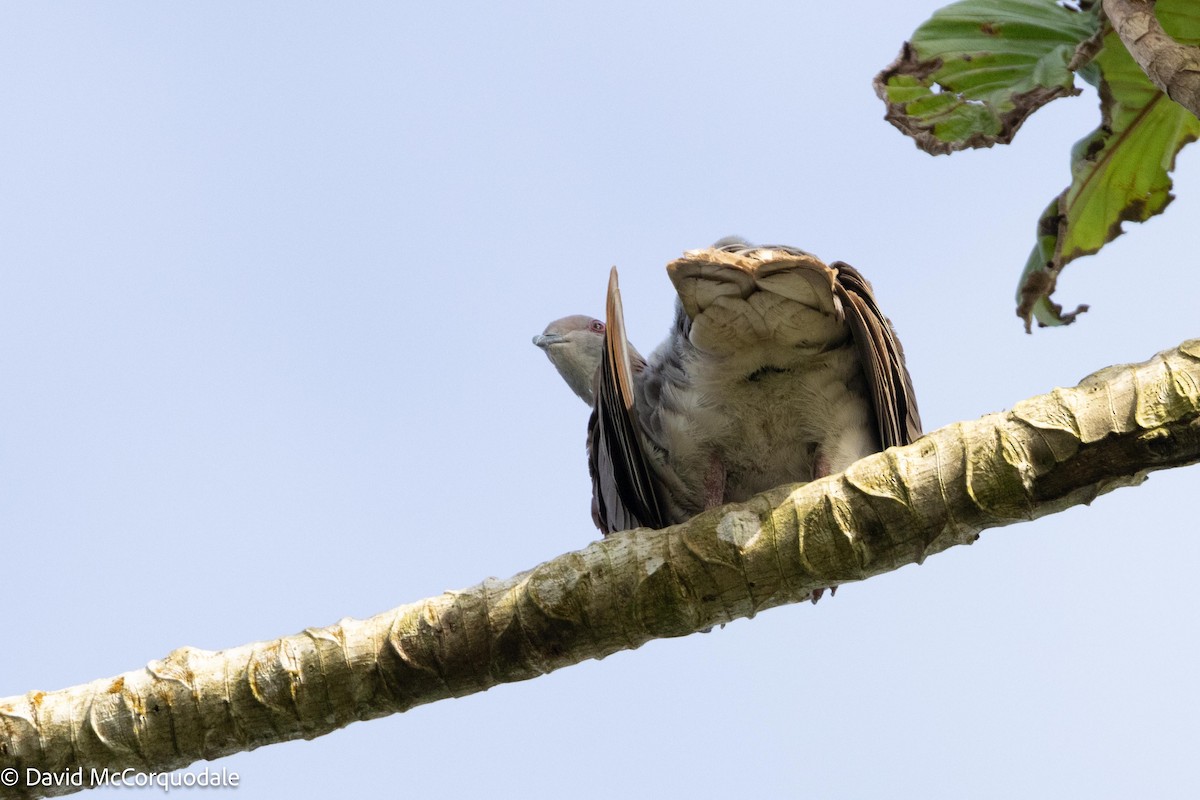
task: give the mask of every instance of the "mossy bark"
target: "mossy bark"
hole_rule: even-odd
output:
[[[16,785],[0,782],[0,798],[67,794],[79,786],[25,786],[27,770],[58,774],[82,768],[85,786],[95,770],[161,772],[277,742],[320,736],[352,722],[380,717],[444,698],[466,695],[628,649],[656,638],[682,636],[784,604],[810,599],[816,591],[897,569],[958,544],[971,543],[983,530],[1052,514],[1121,486],[1136,485],[1152,470],[1200,462],[1200,340],[1191,340],[1144,363],[1106,368],[1078,384],[1018,403],[1011,411],[948,426],[908,445],[861,460],[842,473],[805,485],[785,486],[661,531],[636,530],[618,534],[514,576],[412,603],[379,615],[215,653],[185,646],[138,670],[51,693],[38,691],[0,700],[0,771],[16,769]]]

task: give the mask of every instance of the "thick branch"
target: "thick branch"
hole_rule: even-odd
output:
[[[1103,8],[1119,37],[1137,63],[1157,87],[1200,118],[1200,48],[1180,44],[1167,34],[1156,17],[1154,0],[1104,0]]]
[[[747,502],[709,511],[686,524],[659,531],[631,530],[554,559],[526,573],[410,604],[367,620],[350,620],[269,642],[213,652],[184,647],[140,670],[55,692],[0,699],[0,771],[14,767],[22,778],[15,787],[0,785],[0,797],[20,797],[73,792],[74,786],[25,787],[27,769],[58,775],[81,769],[84,785],[94,780],[93,769],[163,771],[280,741],[319,736],[355,721],[375,718],[447,697],[461,696],[639,646],[654,638],[683,635],[781,605],[810,598],[817,589],[872,577],[977,538],[979,531],[1055,513],[1121,486],[1136,485],[1152,470],[1200,462],[1200,340],[1191,340],[1140,365],[1107,368],[1069,388],[1019,403],[1011,411],[948,426],[910,445],[861,460],[844,473],[802,486],[779,487]]]

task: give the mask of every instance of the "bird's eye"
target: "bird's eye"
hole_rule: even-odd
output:
[[[605,329],[604,323],[598,320],[592,320],[589,327],[591,331],[598,333],[604,333]]]

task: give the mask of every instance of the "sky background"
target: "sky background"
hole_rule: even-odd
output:
[[[870,82],[937,2],[820,3],[6,3],[0,6],[0,349],[0,696],[61,688],[138,668],[182,645],[218,649],[296,632],[515,573],[593,540],[584,444],[587,413],[529,338],[567,313],[601,313],[609,266],[619,266],[630,338],[645,353],[667,333],[674,298],[663,265],[726,234],[795,245],[863,270],[902,335],[927,430],[1001,409],[1113,363],[1139,361],[1199,333],[1195,235],[1200,208],[1200,147],[1178,158],[1175,204],[1060,280],[1060,302],[1093,304],[1075,327],[1024,334],[1012,298],[1041,210],[1067,183],[1069,147],[1097,124],[1095,92],[1056,102],[1030,119],[1011,146],[933,159],[887,124]],[[242,774],[238,798],[644,796],[865,798],[1194,797],[1200,709],[1195,468],[1171,471],[1053,518],[985,533],[978,543],[842,590],[831,601],[777,609],[706,635],[662,641],[525,682],[215,762]]]

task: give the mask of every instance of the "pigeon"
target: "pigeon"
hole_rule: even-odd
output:
[[[863,456],[912,442],[922,434],[919,414],[902,347],[889,320],[880,312],[870,285],[856,269],[840,261],[828,265],[802,249],[786,246],[756,246],[738,237],[726,237],[707,249],[690,250],[666,267],[678,295],[674,323],[665,341],[646,359],[627,341],[616,269],[610,273],[605,321],[578,314],[553,321],[532,342],[544,351],[570,389],[592,408],[587,437],[593,520],[604,535],[639,527],[663,528],[725,503],[745,501],[757,493],[786,483],[805,482],[840,472]]]

